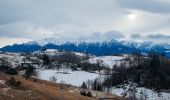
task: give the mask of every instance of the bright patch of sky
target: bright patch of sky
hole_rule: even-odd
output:
[[[166,42],[170,42],[169,35],[170,37],[170,4],[169,0],[0,0],[0,45],[2,46],[13,43],[20,43],[31,40],[37,40],[45,38],[50,38],[52,37],[62,41],[66,41],[73,40],[77,41],[81,40],[88,41],[94,40],[93,41],[114,39],[121,40],[132,40],[141,41],[148,40],[146,41]],[[131,38],[135,35],[140,37],[135,38]],[[160,36],[159,39],[155,39],[156,36]]]

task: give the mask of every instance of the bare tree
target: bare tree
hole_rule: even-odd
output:
[[[56,83],[57,82],[57,78],[54,76],[53,76],[49,78],[49,81]]]

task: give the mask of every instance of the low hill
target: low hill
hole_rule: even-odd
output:
[[[50,82],[37,79],[32,78],[28,80],[25,80],[25,78],[18,76],[13,76],[15,79],[15,81],[19,81],[22,83],[20,87],[17,87],[7,84],[8,81],[12,76],[2,73],[0,73],[0,100],[37,100],[96,100],[100,97],[90,97],[82,96],[81,97],[80,92],[82,89],[79,89],[76,87],[71,86],[62,84],[55,84]],[[103,98],[108,98],[108,96],[113,98],[113,100],[122,100],[122,98],[120,97],[109,94],[102,93],[93,91],[92,93],[97,94],[103,95]],[[87,90],[82,90],[85,91]]]

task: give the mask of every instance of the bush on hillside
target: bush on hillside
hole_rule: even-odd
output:
[[[88,97],[92,97],[92,94],[89,90],[87,94]]]
[[[10,67],[5,65],[1,65],[0,68],[0,72],[2,72],[6,71],[10,69]]]
[[[12,77],[8,80],[7,80],[6,84],[13,87],[18,88],[20,88],[22,86],[22,82],[21,81],[17,81],[14,77]]]
[[[11,75],[17,75],[18,73],[16,69],[14,68],[10,68],[4,73]]]

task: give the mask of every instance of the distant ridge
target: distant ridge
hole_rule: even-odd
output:
[[[27,53],[36,51],[40,50],[44,48],[49,49],[56,49],[60,50],[71,51],[87,53],[98,56],[107,55],[113,55],[126,54],[130,54],[136,51],[137,50],[141,51],[144,54],[148,54],[151,50],[163,54],[168,57],[170,58],[170,45],[166,43],[157,44],[149,41],[150,42],[143,42],[121,41],[113,40],[101,42],[62,42],[64,43],[57,42],[58,40],[51,39],[51,41],[47,39],[46,40],[45,42],[41,41],[42,44],[36,41],[31,41],[27,43],[19,44],[15,44],[10,46],[6,46],[2,48],[0,48],[0,51],[9,52],[16,52]]]

